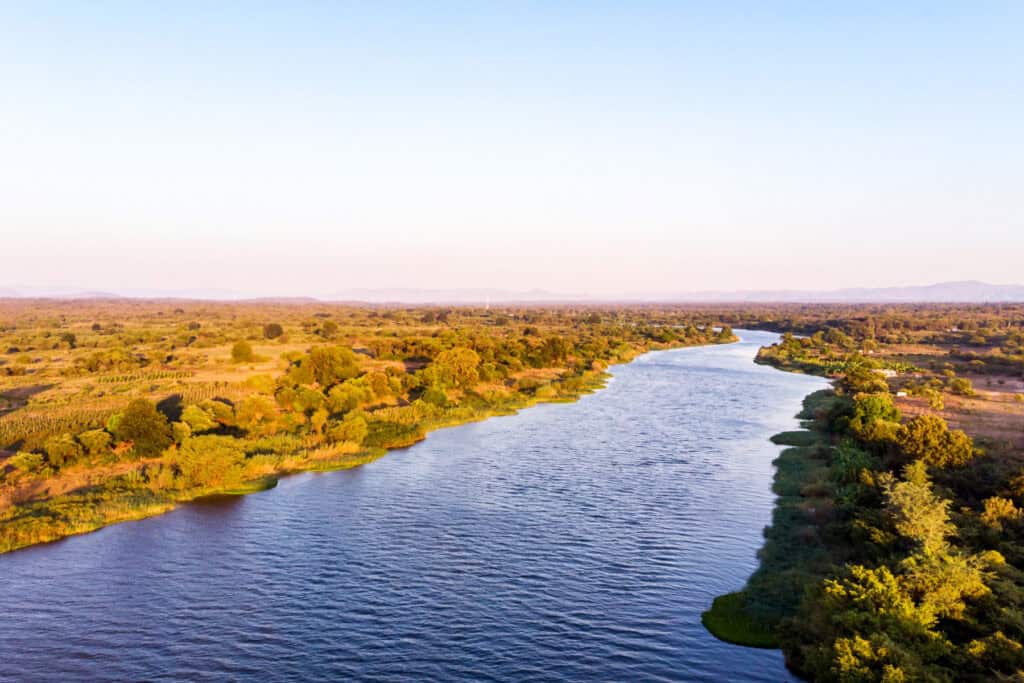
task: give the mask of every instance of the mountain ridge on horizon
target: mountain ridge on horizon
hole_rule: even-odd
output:
[[[76,300],[99,299],[166,299],[220,301],[268,301],[286,303],[340,302],[386,304],[579,303],[615,302],[620,303],[1001,303],[1024,302],[1024,285],[998,285],[975,280],[962,280],[920,285],[884,287],[856,287],[827,290],[776,289],[756,290],[714,290],[684,291],[669,295],[603,297],[584,294],[565,294],[537,288],[519,291],[496,288],[356,288],[338,291],[328,296],[262,295],[217,288],[205,289],[197,288],[178,290],[135,289],[116,292],[70,287],[0,287],[0,298],[19,299],[46,298]]]

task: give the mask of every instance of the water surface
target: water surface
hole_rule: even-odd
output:
[[[424,442],[355,470],[284,478],[277,489],[224,502],[187,505],[166,515],[0,556],[0,680],[419,680],[790,681],[779,652],[741,648],[718,642],[703,630],[699,617],[714,596],[741,587],[755,566],[762,528],[770,521],[772,461],[779,451],[766,438],[793,425],[802,396],[825,385],[819,378],[784,373],[751,363],[757,348],[777,335],[744,331],[739,344],[650,353],[615,369],[609,387],[574,404],[544,404],[510,416],[435,432]]]

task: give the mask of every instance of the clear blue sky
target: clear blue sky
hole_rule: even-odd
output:
[[[493,287],[616,296],[703,289],[875,286],[973,278],[1005,283],[1024,279],[1024,2],[523,3],[261,2],[78,3],[67,1],[0,4],[0,220],[5,256],[0,285],[72,285],[100,289],[214,287],[264,294],[328,294],[353,287]]]

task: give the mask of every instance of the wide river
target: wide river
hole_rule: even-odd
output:
[[[573,404],[543,404],[514,415],[438,431],[421,443],[355,470],[287,477],[273,490],[228,501],[191,504],[165,515],[0,556],[0,680],[409,680],[790,681],[779,652],[741,648],[717,641],[703,630],[699,617],[715,595],[740,588],[754,568],[763,527],[771,521],[774,432],[794,427],[802,396],[826,385],[821,379],[777,371],[751,362],[758,347],[778,338],[773,333],[741,331],[741,343],[649,353],[615,370],[608,387]]]

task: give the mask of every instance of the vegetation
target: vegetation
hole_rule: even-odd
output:
[[[264,303],[0,301],[0,552],[162,512],[201,495],[245,493],[269,487],[284,473],[355,466],[422,439],[430,430],[518,410],[535,402],[569,400],[601,386],[606,368],[650,349],[732,341],[732,327],[758,327],[783,333],[779,343],[761,350],[757,362],[833,378],[835,388],[806,397],[801,430],[780,434],[774,489],[778,498],[757,569],[741,592],[717,599],[702,621],[724,640],[756,646],[781,646],[792,669],[820,681],[973,681],[1024,680],[1024,305],[820,306],[456,308]]]
[[[702,614],[702,622],[707,629],[724,641],[744,646],[774,649],[778,647],[778,639],[770,623],[759,622],[745,606],[746,593],[736,592],[717,597],[714,601],[711,609]]]
[[[717,599],[703,621],[713,633],[729,641],[760,646],[774,636],[796,673],[817,681],[979,681],[1024,679],[1024,527],[1020,505],[1024,502],[1024,412],[1019,408],[1024,376],[1020,307],[913,307],[914,316],[900,308],[837,312],[835,308],[805,309],[803,318],[766,323],[808,335],[785,334],[778,344],[761,350],[758,360],[788,370],[822,374],[835,378],[835,389],[808,396],[801,417],[807,432],[779,434],[775,442],[789,445],[776,462],[776,508],[760,554],[761,565],[741,592]]]
[[[608,365],[623,362],[648,349],[734,341],[731,329],[707,312],[657,309],[511,309],[365,308],[323,305],[118,302],[0,301],[0,414],[0,552],[154,514],[200,496],[246,493],[271,487],[278,475],[304,470],[324,470],[358,465],[424,438],[433,429],[507,413],[540,401],[571,400],[602,385]]]

